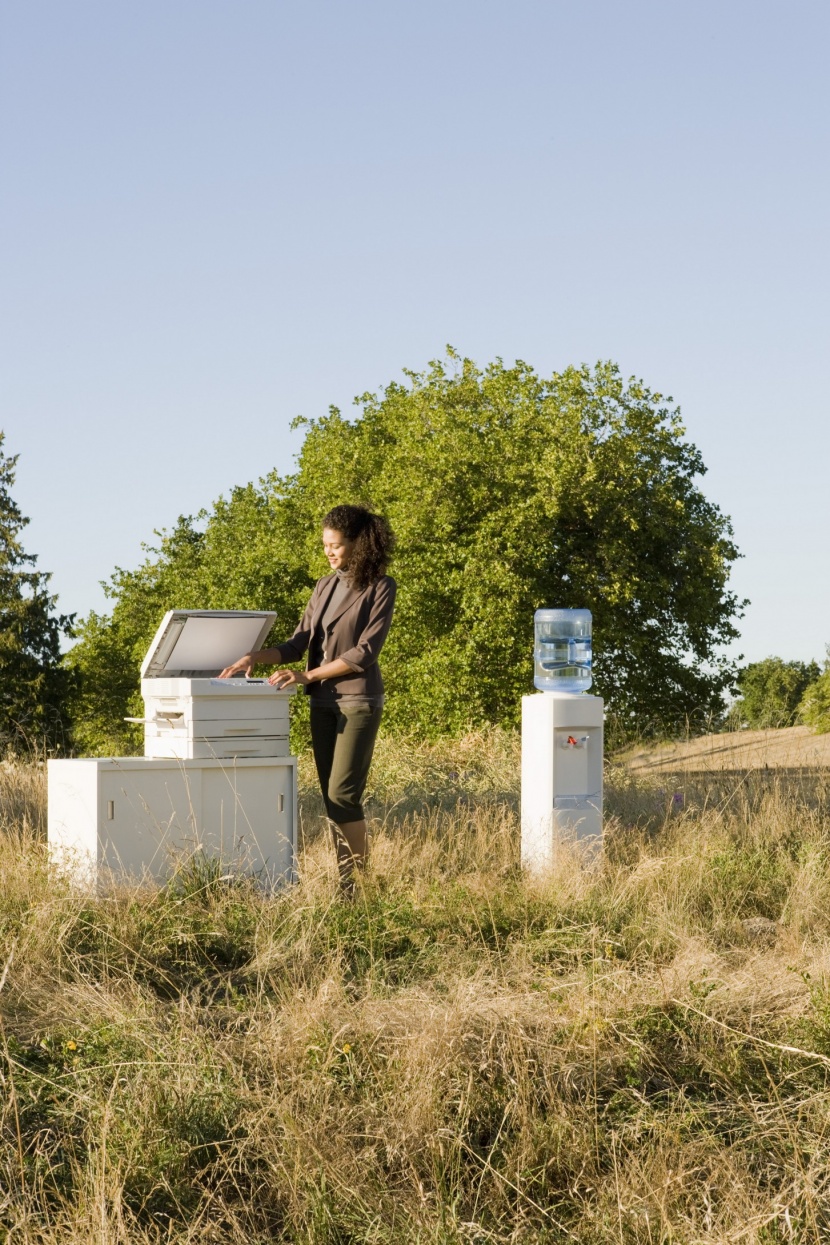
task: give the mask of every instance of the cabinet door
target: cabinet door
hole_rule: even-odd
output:
[[[295,859],[295,818],[294,765],[272,765],[211,767],[202,771],[202,837],[205,850],[220,856],[233,869],[258,875],[269,885],[293,879]]]
[[[100,771],[98,828],[99,838],[99,861],[104,869],[137,877],[149,875],[157,879],[165,878],[184,855],[190,855],[201,846],[201,772],[169,766],[157,769],[149,765],[137,770],[106,767]]]

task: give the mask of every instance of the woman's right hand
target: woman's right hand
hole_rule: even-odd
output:
[[[222,678],[245,677],[250,677],[253,670],[255,663],[251,654],[246,654],[235,662],[221,671],[218,677]]]

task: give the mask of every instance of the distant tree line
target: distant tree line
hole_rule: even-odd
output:
[[[139,666],[163,613],[170,608],[265,608],[276,611],[275,642],[291,633],[315,580],[328,569],[322,557],[319,523],[330,506],[344,500],[363,504],[387,516],[399,540],[391,572],[400,584],[396,618],[382,661],[388,691],[387,730],[428,737],[452,735],[489,723],[517,726],[521,696],[532,689],[532,617],[538,606],[590,607],[594,616],[595,690],[606,698],[619,730],[640,735],[719,724],[739,678],[746,721],[755,713],[751,678],[723,656],[743,606],[727,584],[737,555],[728,518],[704,496],[697,482],[706,470],[670,399],[622,376],[611,362],[541,377],[521,361],[508,368],[499,359],[482,370],[450,349],[447,359],[358,399],[353,420],[332,407],[324,417],[307,422],[295,473],[238,486],[197,516],[184,516],[159,538],[136,569],[114,571],[107,586],[110,609],[90,614],[75,627],[76,643],[60,663],[57,648],[71,621],[54,614],[54,600],[13,539],[23,522],[6,491],[8,558],[24,559],[5,589],[11,612],[33,610],[41,620],[40,644],[27,648],[18,628],[17,660],[31,669],[29,723],[45,723],[54,704],[59,722],[71,721],[74,749],[83,754],[122,754],[141,749],[140,734],[124,718],[140,715]],[[790,674],[784,675],[787,707],[796,695]],[[798,695],[822,682],[810,675]]]
[[[786,727],[805,723],[821,734],[830,730],[830,660],[825,660],[823,669],[815,662],[788,661],[773,656],[739,669],[736,681],[737,696],[727,718],[728,725],[756,729]]]

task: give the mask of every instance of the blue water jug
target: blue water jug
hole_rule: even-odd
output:
[[[587,691],[592,686],[592,615],[588,609],[563,609],[543,608],[536,611],[534,617],[535,634],[534,655],[534,684],[537,689],[548,692],[579,693]]]

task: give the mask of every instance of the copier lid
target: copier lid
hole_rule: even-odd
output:
[[[141,678],[207,678],[213,676],[248,652],[258,649],[276,620],[276,613],[264,611],[212,611],[172,610],[166,614],[155,636],[141,667]]]

